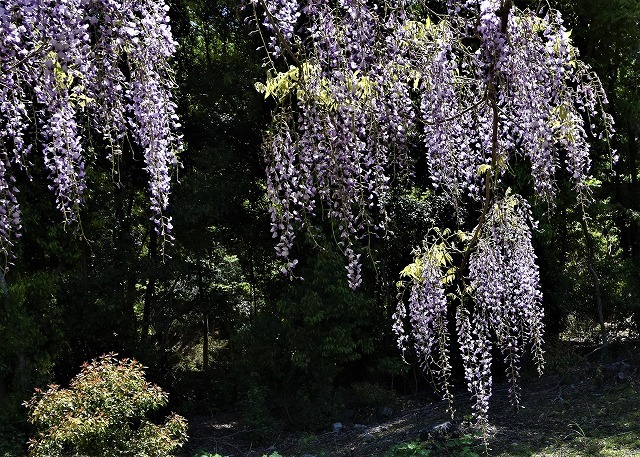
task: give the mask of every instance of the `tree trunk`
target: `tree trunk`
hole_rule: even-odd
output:
[[[150,317],[153,305],[154,295],[155,297],[156,273],[157,239],[157,235],[154,228],[151,228],[150,236],[149,255],[149,268],[147,285],[145,292],[142,324],[141,341],[143,344],[147,341],[150,325]]]
[[[560,244],[559,263],[562,268],[564,268],[567,262],[568,247],[567,246],[568,227],[566,208],[563,206],[560,211],[561,222],[560,227]]]
[[[255,294],[256,286],[256,279],[254,269],[253,255],[250,250],[250,255],[249,260],[250,264],[249,279],[250,293],[252,306],[251,307],[251,313],[250,317],[252,321],[257,313],[256,292]]]
[[[0,372],[0,406],[2,406],[7,399],[8,398],[6,386],[6,383],[3,375]]]
[[[637,141],[637,133],[629,121],[627,125],[628,153],[628,171],[631,183],[631,191],[630,193],[633,200],[637,196],[640,189],[638,186],[637,171],[637,152],[638,148]],[[630,254],[632,258],[636,259],[640,254],[640,242],[638,239],[638,222],[632,218],[630,218],[628,236],[629,240]],[[637,206],[630,205],[631,208],[637,210]]]
[[[588,266],[593,278],[594,282],[594,291],[595,295],[596,305],[601,332],[601,337],[603,346],[608,346],[608,338],[604,321],[603,312],[603,308],[601,294],[599,277],[592,264],[590,260]]]
[[[0,290],[1,296],[0,301],[4,305],[3,308],[0,312],[4,312],[9,319],[10,313],[8,295],[8,290],[4,275],[0,271]],[[0,404],[1,406],[8,397],[5,377],[5,373],[0,372]]]
[[[587,249],[587,266],[593,278],[594,284],[594,292],[597,312],[601,333],[602,345],[605,350],[608,346],[608,337],[604,321],[603,311],[603,307],[599,277],[593,265],[593,246],[590,234],[589,235],[586,219],[586,215],[583,211],[581,223]]]
[[[204,312],[203,327],[203,351],[202,355],[203,363],[203,371],[208,371],[209,365],[209,325],[208,314]]]
[[[628,172],[634,189],[638,182],[637,177],[637,150],[636,135],[633,127],[629,121],[627,124],[628,151],[629,156],[628,161]]]

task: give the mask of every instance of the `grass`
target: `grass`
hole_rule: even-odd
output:
[[[470,435],[463,435],[463,436],[451,439],[445,442],[434,441],[428,442],[412,442],[394,446],[387,451],[384,457],[480,457],[482,451],[477,451],[477,439]]]
[[[472,455],[500,457],[640,457],[640,380],[638,373],[640,355],[634,346],[626,355],[626,359],[635,370],[632,375],[621,381],[617,376],[617,371],[607,373],[606,364],[590,363],[576,354],[564,353],[566,360],[556,360],[558,367],[539,379],[532,379],[524,386],[522,408],[516,412],[509,404],[506,393],[495,392],[490,412],[491,425],[486,445],[477,437],[473,443],[465,442],[465,452]],[[410,442],[389,449],[388,457],[449,455],[442,452],[434,452],[436,443],[424,443]]]
[[[519,411],[515,422],[512,417],[496,418],[497,425],[493,426],[486,450],[480,439],[456,438],[446,443],[427,443],[410,442],[394,446],[387,452],[386,457],[466,456],[527,457],[640,457],[640,395],[636,386],[630,384],[599,388],[583,384],[584,389],[576,389],[561,400],[547,401],[549,397],[532,399],[524,410]]]
[[[567,393],[553,399],[548,396],[531,401],[530,410],[522,413],[518,426],[502,434],[498,433],[489,445],[492,449],[488,455],[500,457],[629,457],[640,455],[640,396],[637,386],[631,383],[611,386],[598,386],[586,379]]]

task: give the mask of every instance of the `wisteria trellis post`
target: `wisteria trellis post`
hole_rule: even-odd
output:
[[[613,119],[602,110],[607,99],[597,76],[579,58],[559,11],[520,10],[509,0],[449,0],[447,13],[437,15],[421,1],[368,2],[364,0],[250,0],[248,4],[269,56],[269,77],[256,88],[278,102],[264,145],[273,230],[277,253],[287,261],[283,271],[290,274],[297,261],[290,256],[296,232],[321,216],[334,222],[347,263],[348,283],[355,289],[361,281],[358,239],[385,233],[385,203],[392,169],[410,172],[408,149],[412,137],[421,137],[433,187],[456,203],[475,202],[477,222],[473,231],[433,231],[416,254],[416,260],[403,271],[409,298],[398,303],[395,328],[403,351],[412,343],[424,366],[436,371],[449,399],[449,316],[454,316],[467,386],[475,398],[475,417],[486,425],[491,386],[492,347],[496,344],[505,356],[513,401],[518,402],[519,361],[524,350],[531,348],[540,371],[542,367],[542,309],[538,267],[531,242],[531,230],[535,225],[528,201],[501,185],[513,158],[529,160],[534,194],[552,206],[558,171],[564,168],[581,200],[588,200],[589,136],[610,137]],[[452,249],[463,261],[453,265]]]

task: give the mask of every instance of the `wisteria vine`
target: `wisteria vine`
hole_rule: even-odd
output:
[[[535,224],[525,199],[501,187],[513,159],[529,161],[534,196],[553,207],[558,173],[563,168],[581,199],[588,199],[589,136],[609,138],[613,130],[611,116],[603,111],[607,100],[597,75],[581,60],[559,13],[550,9],[544,14],[514,6],[511,0],[449,0],[447,13],[439,15],[428,9],[428,1],[368,2],[364,0],[248,0],[257,29],[262,33],[268,56],[269,78],[255,87],[278,103],[264,145],[267,168],[267,186],[277,253],[287,261],[283,270],[290,274],[297,261],[291,255],[296,232],[320,217],[331,220],[346,258],[349,283],[355,289],[361,281],[358,239],[384,234],[387,220],[385,205],[393,171],[411,174],[409,148],[422,141],[430,179],[436,191],[448,196],[454,205],[475,201],[478,219],[473,230],[453,233],[436,230],[416,254],[416,261],[402,272],[409,299],[401,299],[395,316],[400,348],[413,346],[424,366],[436,370],[449,398],[449,320],[453,315],[469,389],[476,398],[476,418],[486,425],[491,386],[491,348],[495,343],[504,353],[514,402],[519,402],[518,379],[521,354],[530,347],[541,371],[542,367],[542,310],[539,277],[530,235]]]
[[[68,0],[57,2],[37,0],[6,0],[0,3],[0,156],[0,252],[10,260],[14,241],[20,235],[21,223],[14,174],[17,169],[27,169],[35,162],[37,153],[41,153],[51,180],[50,188],[55,193],[57,205],[67,223],[77,220],[86,189],[85,170],[87,159],[95,154],[97,140],[101,141],[114,163],[119,160],[127,136],[143,151],[145,166],[149,179],[150,204],[157,232],[164,237],[170,237],[171,220],[164,214],[168,204],[171,167],[175,167],[181,146],[175,105],[171,93],[174,79],[169,60],[174,53],[176,44],[172,37],[167,14],[168,7],[164,1],[136,0]],[[98,134],[89,141],[90,131]]]

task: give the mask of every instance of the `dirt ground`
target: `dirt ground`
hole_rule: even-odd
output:
[[[630,344],[616,356],[605,361],[584,358],[572,348],[568,357],[552,357],[548,373],[540,377],[526,377],[522,383],[522,407],[516,412],[510,403],[506,384],[495,385],[490,408],[490,425],[484,443],[478,432],[463,424],[461,433],[467,438],[466,456],[480,455],[526,457],[640,456],[640,345]],[[402,397],[389,411],[388,418],[363,424],[345,423],[340,431],[333,431],[329,423],[327,431],[314,434],[277,430],[268,442],[258,444],[252,441],[250,432],[241,426],[237,414],[229,413],[211,417],[190,417],[190,441],[181,454],[185,457],[217,454],[233,457],[260,457],[276,452],[285,457],[299,457],[342,456],[355,457],[395,455],[416,455],[445,456],[463,455],[453,447],[429,447],[428,442],[421,445],[432,453],[389,453],[389,449],[402,443],[419,443],[421,432],[449,419],[444,402],[435,401],[431,397]],[[457,418],[471,413],[471,402],[468,394],[461,392],[456,398]]]

